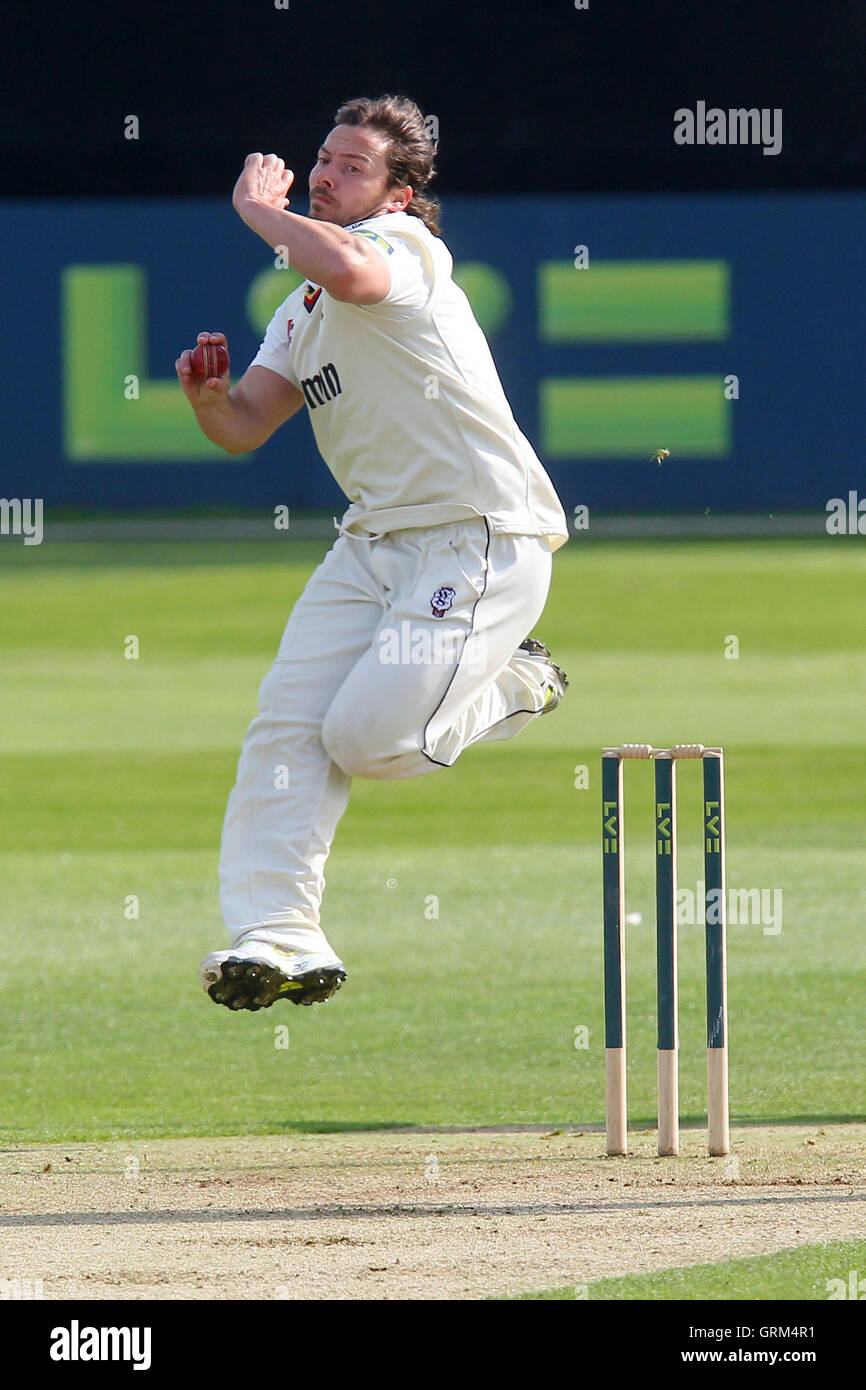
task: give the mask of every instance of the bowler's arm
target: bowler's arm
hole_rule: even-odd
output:
[[[256,450],[268,441],[280,426],[300,410],[305,400],[303,392],[277,373],[258,365],[251,365],[241,379],[219,403],[194,407],[199,426],[207,437],[231,454]]]
[[[238,454],[258,449],[292,416],[304,405],[304,396],[301,390],[279,374],[265,367],[252,364],[233,388],[227,371],[222,378],[214,378],[207,382],[193,372],[190,362],[191,350],[185,350],[176,362],[177,376],[195,413],[198,425],[207,438],[231,454]],[[203,336],[226,345],[225,335],[211,334]]]

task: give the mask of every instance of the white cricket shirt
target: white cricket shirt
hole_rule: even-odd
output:
[[[406,527],[430,526],[485,515],[493,531],[543,535],[553,551],[569,538],[565,514],[546,471],[514,419],[484,335],[462,290],[452,280],[453,260],[445,244],[416,217],[398,211],[370,218],[346,228],[375,245],[391,268],[391,288],[385,299],[374,305],[354,305],[335,300],[321,287],[309,281],[293,291],[276,311],[253,363],[275,371],[303,391],[320,454],[351,503],[341,522],[347,531],[378,534]]]

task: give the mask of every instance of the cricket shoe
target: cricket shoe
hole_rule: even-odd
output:
[[[546,668],[542,676],[542,683],[545,693],[545,700],[540,713],[545,714],[553,711],[562,698],[569,684],[566,674],[552,662],[550,651],[544,643],[536,639],[527,638],[519,646],[518,650],[536,659]]]
[[[305,951],[251,938],[244,940],[229,949],[210,953],[201,962],[199,973],[202,986],[214,1002],[235,1010],[245,1009],[253,1011],[270,1006],[279,999],[286,999],[295,1004],[306,1005],[325,1001],[340,988],[347,976],[344,965],[333,952]]]

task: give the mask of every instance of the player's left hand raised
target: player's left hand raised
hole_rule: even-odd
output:
[[[274,154],[263,155],[257,151],[247,156],[233,193],[233,206],[242,216],[244,205],[251,204],[273,208],[282,212],[289,204],[288,191],[294,180],[293,172],[286,168],[284,161]]]

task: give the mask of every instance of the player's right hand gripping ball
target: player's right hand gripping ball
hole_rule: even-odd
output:
[[[206,379],[223,376],[229,369],[229,357],[226,348],[220,344],[205,343],[196,345],[191,354],[190,364],[194,373]]]

